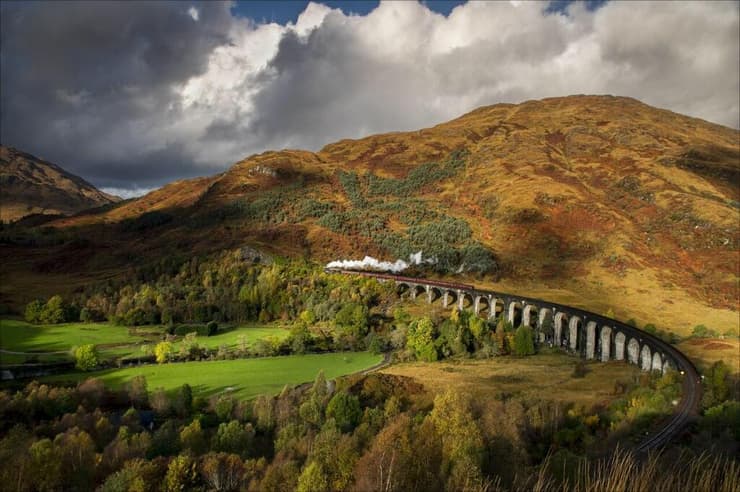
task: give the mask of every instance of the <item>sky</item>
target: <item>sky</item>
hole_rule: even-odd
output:
[[[740,127],[740,3],[733,1],[700,2],[598,1],[585,2],[475,1],[379,2],[375,1],[137,2],[0,2],[0,142],[54,162],[107,191],[129,198],[174,180],[218,173],[253,153],[288,148],[315,150],[343,138],[357,138],[380,132],[414,130],[447,121],[483,105],[576,94],[611,94],[637,98],[649,104],[736,128]]]

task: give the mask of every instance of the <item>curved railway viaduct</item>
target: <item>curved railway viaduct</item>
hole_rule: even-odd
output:
[[[533,329],[536,344],[560,347],[583,358],[602,361],[623,360],[638,366],[644,371],[658,371],[663,373],[670,369],[679,370],[683,375],[683,395],[675,413],[662,429],[646,439],[637,447],[637,451],[646,451],[664,444],[673,437],[692,419],[698,415],[701,396],[700,376],[694,365],[684,354],[668,343],[644,331],[616,320],[580,309],[544,300],[503,293],[477,289],[472,285],[370,272],[338,270],[338,273],[367,276],[383,281],[395,281],[403,295],[413,299],[423,295],[429,304],[440,301],[443,307],[455,305],[460,309],[471,309],[476,315],[483,316],[492,321],[498,321],[503,317],[515,327],[526,325]]]

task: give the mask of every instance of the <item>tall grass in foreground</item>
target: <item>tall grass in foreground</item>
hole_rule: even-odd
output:
[[[631,452],[618,450],[609,458],[597,461],[580,460],[570,477],[558,481],[553,477],[557,474],[552,460],[548,457],[539,468],[538,473],[528,479],[520,480],[512,490],[519,492],[531,491],[536,492],[671,492],[680,491],[735,492],[740,490],[740,462],[731,458],[707,455],[693,456],[684,453],[678,459],[658,454],[652,454],[644,460],[639,460]],[[482,488],[488,492],[501,492],[506,489],[494,483]]]

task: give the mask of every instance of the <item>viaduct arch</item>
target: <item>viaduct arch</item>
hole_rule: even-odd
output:
[[[477,289],[470,285],[434,280],[367,272],[344,271],[340,273],[364,275],[395,282],[403,294],[414,300],[425,294],[426,303],[441,302],[444,308],[455,305],[460,309],[470,309],[477,315],[493,321],[503,318],[516,328],[524,324],[533,328],[535,344],[545,344],[558,347],[587,359],[605,362],[611,360],[624,360],[639,367],[644,371],[657,371],[663,373],[670,369],[695,370],[687,358],[670,345],[643,331],[622,322],[576,308],[546,301],[503,293]]]

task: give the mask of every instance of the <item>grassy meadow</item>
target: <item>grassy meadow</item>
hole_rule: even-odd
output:
[[[540,398],[589,406],[613,399],[616,381],[630,381],[640,374],[639,367],[622,362],[614,361],[603,363],[594,361],[587,364],[587,371],[584,377],[578,378],[573,377],[574,365],[579,358],[562,353],[552,352],[522,358],[512,357],[501,357],[483,360],[448,360],[431,363],[415,362],[396,364],[382,370],[383,373],[414,378],[435,394],[451,389],[456,389],[482,401],[499,399],[503,395],[535,399]]]
[[[382,356],[363,352],[316,354],[229,360],[174,363],[158,365],[147,365],[88,373],[77,372],[46,377],[41,381],[49,383],[78,382],[90,377],[100,378],[108,387],[119,388],[135,376],[142,375],[146,377],[149,391],[160,387],[170,391],[186,383],[190,384],[195,395],[206,396],[226,391],[239,398],[249,398],[262,394],[278,393],[286,385],[295,385],[312,381],[319,371],[323,370],[327,379],[331,379],[363,370],[381,362]]]
[[[142,347],[147,346],[151,349],[164,336],[164,327],[150,326],[131,328],[104,323],[72,323],[45,325],[36,325],[17,320],[3,319],[0,322],[0,349],[8,352],[0,352],[0,365],[24,363],[30,356],[41,362],[53,362],[71,360],[70,350],[74,347],[86,344],[95,344],[102,360],[110,360],[143,355]],[[216,349],[222,345],[234,349],[242,339],[250,346],[260,339],[281,340],[288,336],[288,330],[280,326],[261,324],[247,324],[223,330],[209,337],[197,337],[198,344],[209,349]],[[175,341],[174,346],[175,350],[179,350],[181,341]]]

